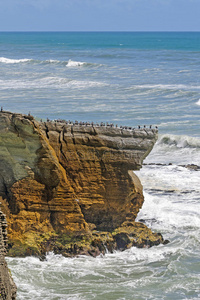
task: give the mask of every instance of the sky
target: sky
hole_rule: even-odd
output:
[[[200,0],[0,0],[0,31],[200,31]]]

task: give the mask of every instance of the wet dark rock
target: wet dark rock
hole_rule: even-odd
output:
[[[163,245],[166,245],[170,243],[170,241],[168,240],[164,240]]]
[[[200,170],[200,166],[193,164],[188,164],[186,165],[181,165],[181,166],[186,168],[190,170],[199,171]]]
[[[127,249],[127,248],[131,241],[130,240],[127,233],[122,232],[117,234],[116,234],[114,238],[116,242],[117,246],[117,250],[118,249],[122,251],[126,249]]]

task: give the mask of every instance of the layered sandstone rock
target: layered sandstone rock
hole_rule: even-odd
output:
[[[55,151],[60,163],[66,171],[66,176],[76,195],[77,200],[86,221],[95,225],[98,230],[112,230],[119,226],[125,221],[134,221],[143,202],[142,187],[137,176],[128,170],[138,170],[141,166],[143,160],[151,150],[156,140],[156,132],[151,130],[123,130],[116,128],[101,126],[93,126],[69,125],[61,122],[57,123],[48,122],[40,126],[46,134],[50,144]]]
[[[117,237],[120,233],[116,231],[119,227],[129,238],[133,231],[136,235],[134,239],[130,240],[131,244],[137,246],[147,244],[148,237],[142,239],[141,235],[152,235],[157,242],[148,245],[157,244],[164,241],[160,235],[150,233],[144,225],[135,223],[136,216],[144,201],[141,184],[137,176],[130,170],[137,170],[141,168],[143,160],[151,150],[157,138],[157,130],[147,129],[136,129],[132,130],[102,126],[71,124],[64,122],[37,122],[30,116],[1,112],[0,117],[0,194],[3,199],[3,205],[8,219],[9,249],[10,255],[40,254],[50,249],[63,253],[77,253],[93,250],[98,252],[101,243],[111,244],[113,249],[118,248]],[[107,239],[105,239],[106,234],[102,233],[107,231]],[[141,230],[135,230],[140,226]]]

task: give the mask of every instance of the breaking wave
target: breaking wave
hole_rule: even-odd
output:
[[[0,57],[0,63],[11,64],[27,63],[40,64],[55,64],[62,65],[64,66],[74,68],[72,67],[92,66],[96,67],[101,66],[101,64],[91,63],[86,62],[74,61],[70,59],[66,61],[62,61],[54,59],[40,60],[29,58],[16,59],[3,57]]]
[[[159,138],[158,143],[160,145],[164,144],[165,145],[171,146],[175,146],[178,148],[200,148],[200,140],[199,138],[182,135],[174,135],[166,134],[168,135],[163,135]]]
[[[0,63],[12,64],[21,63],[33,61],[32,59],[25,59],[27,58],[21,59],[13,59],[2,57],[0,57]]]
[[[102,66],[101,64],[91,63],[86,62],[74,61],[70,59],[69,59],[66,65],[66,67],[70,67],[71,68],[76,67],[74,68],[79,67],[97,67]]]
[[[86,65],[88,64],[84,62],[72,61],[71,59],[67,62],[66,66],[69,67],[79,67],[85,65]]]
[[[181,164],[193,164],[200,165],[200,138],[183,135],[176,135],[166,134],[160,136],[151,153],[145,160],[146,163],[162,163],[166,164],[170,163]]]

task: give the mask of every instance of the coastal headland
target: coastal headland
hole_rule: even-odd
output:
[[[152,149],[157,139],[158,132],[156,128],[143,128],[117,127],[112,124],[99,124],[79,122],[69,122],[62,120],[38,122],[32,116],[2,111],[0,117],[0,194],[1,208],[7,219],[8,227],[8,256],[19,256],[36,255],[43,259],[49,250],[66,256],[87,255],[96,256],[107,251],[124,250],[133,246],[140,247],[149,247],[166,242],[160,233],[153,233],[146,225],[135,220],[144,200],[142,186],[139,179],[132,171],[141,169],[144,159]]]

